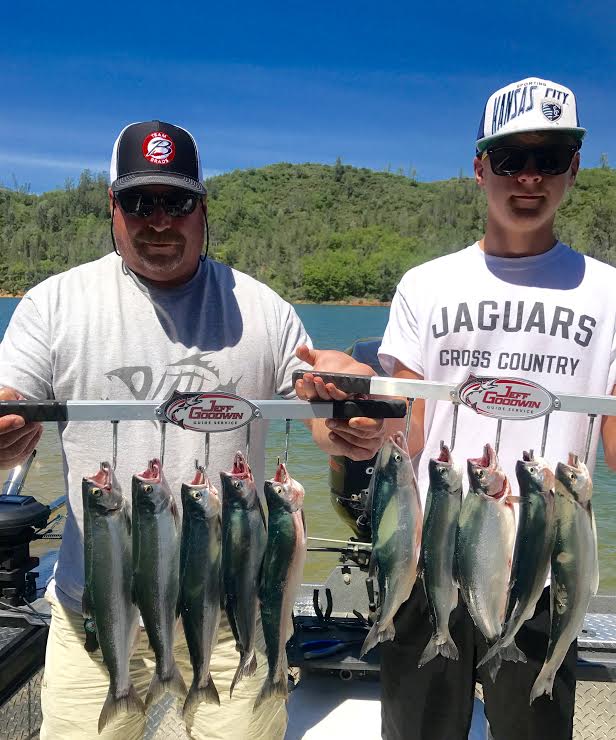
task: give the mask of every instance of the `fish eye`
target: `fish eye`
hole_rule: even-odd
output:
[[[569,475],[571,481],[574,482],[577,480],[577,476],[575,473],[571,472]]]
[[[237,489],[239,490],[241,487],[241,482],[238,480],[234,480],[233,482],[233,486]]]
[[[278,485],[273,488],[274,492],[278,494],[282,494],[283,493],[283,489],[282,486]]]
[[[372,466],[368,466],[370,467],[366,468],[366,474],[371,475],[372,475],[374,471],[374,467]]]
[[[393,456],[395,461],[399,463],[402,459],[402,455],[401,457],[400,453],[396,452]]]
[[[147,484],[143,487],[144,492],[148,494],[152,493],[153,489],[153,488],[151,485]]]
[[[96,487],[91,489],[91,493],[93,496],[98,498],[99,497],[102,495],[102,490],[99,488]]]
[[[485,477],[485,472],[483,469],[479,469],[477,473],[478,477],[479,478],[481,479]]]
[[[198,501],[202,498],[202,493],[199,491],[193,491],[193,498]]]
[[[536,471],[537,470],[536,467],[533,466],[529,468],[529,472],[532,474],[534,474]]]

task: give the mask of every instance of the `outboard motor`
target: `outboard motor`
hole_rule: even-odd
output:
[[[329,474],[330,496],[333,507],[342,520],[352,529],[356,538],[360,541],[371,542],[371,530],[370,513],[367,509],[368,488],[376,459],[376,454],[371,460],[361,461],[354,461],[342,456],[331,456],[329,462]],[[381,342],[381,338],[357,339],[345,352],[360,362],[370,365],[379,376],[385,373],[378,360],[377,353]]]
[[[35,450],[24,463],[12,469],[0,493],[0,599],[6,603],[16,606],[23,602],[24,597],[29,601],[34,599],[36,595],[35,579],[38,574],[31,572],[39,563],[39,559],[30,555],[29,545],[37,531],[47,524],[51,509],[37,501],[34,497],[21,495],[22,490],[28,471],[36,454]]]

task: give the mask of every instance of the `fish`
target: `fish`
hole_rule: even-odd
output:
[[[422,511],[419,491],[404,434],[397,432],[388,438],[378,454],[369,492],[373,539],[373,546],[369,566],[369,578],[377,577],[381,606],[378,619],[371,628],[362,646],[361,657],[380,642],[395,639],[394,618],[400,606],[409,598],[417,576],[422,532]]]
[[[523,458],[516,463],[516,475],[519,486],[520,498],[518,512],[518,528],[514,552],[507,617],[501,636],[477,665],[488,664],[496,655],[505,660],[526,662],[526,655],[515,645],[515,636],[526,620],[532,617],[547,580],[554,541],[555,480],[554,473],[544,459],[538,458],[531,452],[523,452]],[[501,662],[498,660],[495,675]]]
[[[83,616],[94,620],[97,641],[110,677],[109,690],[98,721],[98,734],[119,714],[145,714],[145,708],[132,683],[129,673],[130,655],[139,630],[139,614],[131,599],[132,564],[131,521],[126,501],[109,462],[102,462],[99,471],[91,477],[82,478],[82,491],[84,522],[85,586],[83,597]]]
[[[483,457],[468,460],[469,491],[462,504],[456,537],[455,556],[455,567],[459,588],[473,621],[490,646],[500,638],[506,614],[516,528],[515,517],[510,484],[505,473],[500,466],[495,452],[490,445],[485,444]],[[494,665],[498,667],[498,657]]]
[[[162,472],[160,459],[155,458],[149,461],[148,468],[140,475],[133,475],[132,482],[133,543],[133,576],[132,585],[134,602],[139,607],[148,638],[155,655],[156,668],[146,696],[146,707],[157,701],[168,691],[183,701],[186,697],[187,689],[174,657],[173,651],[177,618],[177,607],[179,587],[180,519],[176,503]]]
[[[550,587],[551,609],[551,624],[546,658],[539,674],[531,690],[530,703],[543,694],[551,696],[555,674],[561,665],[570,646],[581,630],[590,600],[597,592],[599,581],[597,538],[592,502],[593,485],[590,474],[585,464],[575,454],[570,453],[567,464],[558,462],[555,472],[555,539],[551,559],[552,577]]]
[[[220,705],[219,695],[211,676],[209,667],[212,653],[216,644],[221,614],[222,592],[222,503],[217,490],[208,477],[203,467],[198,467],[191,483],[183,483],[181,490],[181,499],[183,508],[180,559],[178,613],[181,617],[193,671],[193,681],[183,708],[183,715],[190,729],[195,712],[201,702]]]
[[[284,463],[279,463],[274,478],[265,482],[264,491],[268,507],[268,535],[260,590],[261,614],[268,661],[268,674],[254,704],[254,710],[270,697],[288,698],[288,668],[286,652],[286,643],[293,633],[292,614],[295,598],[301,582],[306,555],[307,540],[305,519],[303,509],[304,487],[290,476]]]
[[[440,456],[429,460],[429,488],[423,527],[420,563],[433,632],[418,664],[420,668],[438,655],[451,659],[457,660],[459,656],[457,648],[449,632],[449,618],[458,601],[458,588],[453,573],[456,532],[462,503],[462,468],[454,464],[448,447],[441,443]]]
[[[235,687],[242,678],[254,675],[257,667],[255,648],[256,626],[259,602],[259,590],[263,560],[267,538],[266,521],[252,472],[241,452],[236,452],[231,472],[221,472],[223,503],[222,523],[223,527],[223,554],[222,558],[224,606],[236,643],[236,648],[240,655],[240,661],[230,687],[231,698]]]

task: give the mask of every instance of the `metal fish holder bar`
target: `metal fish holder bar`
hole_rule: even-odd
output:
[[[206,432],[221,432],[240,427],[257,420],[296,420],[318,418],[348,419],[360,416],[375,418],[404,418],[407,405],[402,401],[371,400],[325,401],[311,402],[296,400],[248,400],[231,394],[177,393],[165,402],[155,401],[97,401],[93,400],[43,401],[0,401],[0,416],[16,414],[31,422],[144,421],[170,422],[187,429]]]
[[[455,402],[460,400],[459,385],[432,381],[403,379],[380,376],[357,376],[333,373],[322,373],[314,371],[313,375],[321,377],[326,382],[334,382],[339,389],[349,393],[404,397],[414,399]],[[544,391],[552,396],[553,403],[552,407],[543,409],[541,414],[535,414],[532,418],[554,411],[560,411],[611,416],[616,416],[616,396],[604,395],[577,395]],[[303,378],[304,372],[294,372],[293,381]],[[526,381],[522,378],[508,378],[497,379],[504,380]],[[475,377],[478,381],[491,379]],[[500,418],[496,414],[493,418]]]

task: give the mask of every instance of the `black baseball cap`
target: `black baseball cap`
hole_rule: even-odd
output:
[[[184,189],[205,196],[206,190],[202,183],[202,168],[198,149],[195,139],[187,130],[169,123],[155,120],[130,124],[123,129],[116,140],[113,149],[110,167],[110,176],[111,188],[113,192],[144,185],[167,185]]]

